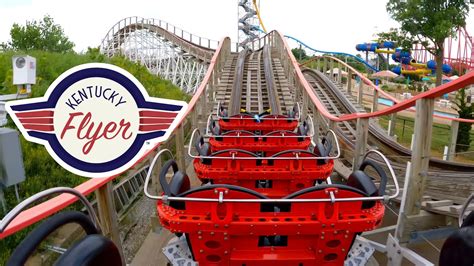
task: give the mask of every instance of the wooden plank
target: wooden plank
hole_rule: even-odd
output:
[[[122,256],[123,261],[123,253],[122,244],[119,231],[118,220],[117,214],[115,210],[115,205],[113,201],[113,197],[112,193],[113,189],[113,185],[111,181],[95,191],[96,198],[98,205],[98,212],[101,226],[104,234],[110,237],[117,247]]]
[[[357,120],[356,133],[356,143],[354,151],[353,169],[352,170],[354,171],[359,168],[360,164],[362,163],[362,159],[366,151],[368,135],[369,119],[367,118],[358,118]]]
[[[409,216],[414,217],[418,217],[421,219],[428,218],[424,216],[418,216],[422,207],[422,199],[425,189],[428,170],[429,160],[431,149],[432,131],[434,107],[434,99],[427,99],[423,98],[416,101],[416,109],[417,109],[415,121],[415,135],[411,160],[411,167],[410,172],[411,174],[405,182],[405,186],[407,197],[404,205],[401,211],[403,215],[399,220],[396,237],[402,242],[407,241],[410,237],[410,232],[414,230],[419,230],[418,226],[422,228],[423,220],[419,223],[413,223],[413,221],[409,221]],[[429,219],[426,219],[427,224]]]
[[[185,154],[184,137],[184,133],[183,126],[181,125],[175,130],[176,142],[176,160],[180,169],[184,169],[186,168],[185,161]]]
[[[452,205],[454,206],[450,206],[449,210],[451,213],[459,215],[462,209],[463,205]],[[467,206],[466,211],[470,211],[474,210],[474,204],[469,204],[471,205]]]
[[[437,201],[426,201],[426,203],[425,203],[427,208],[433,208],[445,206],[453,205],[453,201],[451,200],[441,200]]]
[[[457,138],[459,127],[459,121],[452,120],[451,123],[451,133],[447,157],[448,162],[449,161],[453,161],[455,156],[456,148]]]

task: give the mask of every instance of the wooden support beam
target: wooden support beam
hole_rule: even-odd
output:
[[[181,124],[176,128],[175,132],[176,142],[175,141],[176,147],[176,160],[180,170],[185,171],[186,167],[185,162],[185,155],[184,138],[184,134],[183,125]]]
[[[363,108],[363,97],[364,83],[361,79],[358,87],[358,95],[357,100],[358,104],[360,104]]]
[[[334,80],[334,60],[330,59],[330,78],[333,82]]]
[[[397,117],[396,113],[392,113],[390,116],[390,118],[388,128],[388,132],[389,136],[393,136],[395,135],[396,121],[396,117]]]
[[[209,88],[209,85],[207,85],[206,87],[205,85],[201,98],[200,96],[200,100],[202,97],[201,108],[201,118],[205,118],[202,120],[206,120],[208,118],[205,116],[209,114],[208,109],[207,98],[206,94]],[[225,106],[225,108],[229,108],[229,106]]]
[[[451,125],[451,133],[450,140],[448,148],[447,159],[449,161],[453,161],[455,157],[456,148],[457,138],[459,127],[459,121],[452,120]]]
[[[372,112],[376,112],[378,109],[378,102],[379,94],[378,90],[375,90],[374,88],[373,99],[372,108]]]
[[[352,86],[352,70],[349,69],[348,71],[347,82],[347,86],[346,88],[348,93],[351,94]]]
[[[152,187],[154,188],[153,192],[157,194],[154,195],[159,195],[159,194],[161,191],[161,186],[159,182],[159,174],[161,170],[162,166],[162,163],[161,158],[157,160],[151,173]],[[161,146],[159,146],[154,154],[156,154],[161,150]],[[154,156],[149,158],[149,163],[151,165]]]
[[[306,91],[304,90],[302,90],[303,105],[302,106],[302,114],[301,114],[303,119],[306,119],[307,117],[309,106],[309,97]]]
[[[353,171],[357,170],[362,162],[362,159],[365,154],[367,145],[368,134],[369,122],[369,118],[359,118],[357,119],[356,130],[356,144],[354,152],[353,167]]]
[[[191,112],[191,125],[192,129],[199,127],[198,122],[198,105],[199,101],[197,101],[196,104]]]
[[[322,73],[326,75],[328,62],[326,61],[328,61],[327,57],[324,57],[323,62],[323,69]]]
[[[108,237],[114,242],[122,256],[122,263],[124,259],[123,253],[122,244],[119,231],[118,219],[115,207],[113,196],[113,186],[112,181],[104,185],[97,190],[95,192],[96,199],[98,207],[98,214],[102,230],[104,235]]]
[[[338,63],[338,76],[337,80],[340,84],[342,81],[342,71],[340,63]]]
[[[315,105],[311,103],[311,108],[313,116],[314,130],[313,142],[318,143],[319,141],[319,124],[321,123],[320,118],[319,112]]]
[[[406,200],[401,209],[403,215],[399,221],[398,239],[403,242],[409,240],[409,233],[414,230],[416,230],[416,225],[420,223],[413,224],[408,217],[414,217],[420,214],[421,206],[426,183],[431,146],[434,105],[434,99],[422,98],[416,101],[416,111],[414,137],[412,152],[410,172],[411,173],[405,181]]]

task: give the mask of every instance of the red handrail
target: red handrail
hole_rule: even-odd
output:
[[[47,201],[21,212],[7,227],[4,232],[0,233],[0,240],[19,231],[30,225],[39,221],[55,213],[77,201],[77,198],[69,194],[62,194]],[[182,124],[185,118],[194,108],[198,98],[201,96],[210,78],[216,63],[217,58],[222,48],[230,39],[227,37],[222,40],[212,58],[206,74],[202,82],[188,105],[187,111],[186,112],[179,122],[178,125]],[[75,189],[84,195],[88,195],[102,186],[118,177],[120,174],[104,178],[97,178],[91,179],[75,187]],[[153,148],[146,152],[146,154],[141,157],[134,166],[141,162],[151,154],[162,143],[157,143]]]

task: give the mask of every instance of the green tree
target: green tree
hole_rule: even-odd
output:
[[[291,50],[296,59],[301,61],[306,60],[309,58],[307,55],[305,50],[301,48],[294,48]]]
[[[25,26],[14,23],[10,31],[11,41],[2,45],[4,48],[23,51],[38,50],[63,53],[71,51],[75,44],[68,39],[60,25],[54,23],[54,19],[47,14],[41,21],[27,21]]]
[[[389,0],[386,7],[389,14],[397,21],[401,24],[401,33],[408,33],[411,38],[416,39],[425,47],[427,51],[434,55],[437,63],[436,78],[436,84],[441,86],[442,78],[442,65],[444,58],[444,42],[447,37],[453,36],[458,28],[465,26],[465,21],[469,10],[469,6],[465,0],[409,0],[405,1],[395,0]]]
[[[470,119],[474,119],[474,106],[467,101],[467,96],[464,88],[457,92],[455,102],[457,109],[460,118]],[[459,125],[456,147],[456,152],[468,151],[471,141],[470,137],[471,125],[470,123],[465,123],[461,122]]]

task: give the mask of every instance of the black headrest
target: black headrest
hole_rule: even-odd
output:
[[[350,174],[350,175],[347,182],[347,185],[358,189],[364,192],[369,196],[379,196],[378,192],[378,188],[375,185],[371,178],[364,172],[360,170],[357,170]]]
[[[227,109],[224,108],[223,105],[220,105],[219,114],[219,116],[224,117],[228,117],[228,114]]]
[[[305,136],[308,134],[309,128],[309,127],[305,120],[304,122],[299,125],[298,128],[298,135]]]
[[[200,156],[210,156],[211,154],[211,148],[209,143],[205,142],[203,137],[202,136],[198,138],[195,143],[195,147],[197,151]],[[210,159],[201,158],[201,162],[205,164],[210,164]]]
[[[372,178],[363,171],[365,169],[365,165],[377,166],[379,167],[375,169],[381,170],[380,166],[377,165],[371,161],[365,161],[370,163],[362,164],[361,167],[362,170],[356,170],[352,173],[350,175],[347,182],[347,185],[355,188],[362,191],[366,194],[371,197],[376,196],[382,196],[385,189],[386,177],[381,177],[381,187],[383,187],[383,191],[379,189],[381,188],[377,188],[372,179]],[[363,203],[363,208],[371,208],[376,203],[373,201],[367,201]],[[383,178],[385,181],[384,183]]]
[[[472,225],[467,227],[463,227],[450,235],[444,243],[440,254],[439,265],[442,266],[454,265],[459,266],[470,266],[474,265],[474,228]]]
[[[462,227],[470,226],[474,226],[474,211],[471,211],[471,212],[468,216],[464,218],[464,220],[462,224]]]
[[[119,251],[115,244],[109,239],[97,234],[95,235],[89,235],[73,245],[63,254],[59,258],[55,265],[60,266],[78,266],[109,265],[116,266],[122,265],[121,256]]]
[[[46,238],[52,233],[65,224],[74,223],[80,225],[87,235],[98,234],[98,230],[90,218],[82,212],[76,211],[66,211],[56,214],[49,218],[38,226],[24,238],[22,242],[18,245],[12,253],[6,265],[9,266],[15,266],[24,265],[29,257]]]
[[[319,141],[314,148],[314,150],[313,152],[319,157],[327,157],[329,156],[332,149],[332,142],[323,137],[320,143]],[[326,159],[318,159],[317,161],[318,165],[322,165],[327,163],[330,160]]]
[[[177,163],[173,160],[168,160],[163,166],[160,173],[159,180],[163,191],[165,195],[172,196],[176,196],[181,193],[190,189],[190,182],[188,176],[184,173],[178,170]],[[173,168],[173,175],[170,181],[171,182],[167,182],[166,175],[170,168]]]
[[[221,135],[221,130],[218,122],[214,120],[212,120],[210,125],[210,129],[213,135]]]
[[[296,118],[296,117],[298,113],[298,109],[296,104],[295,104],[292,109],[291,108],[288,112],[288,118]]]
[[[170,192],[170,196],[176,196],[185,191],[189,190],[190,188],[190,184],[189,177],[184,173],[180,171],[179,171],[175,173],[174,174],[169,185]]]

